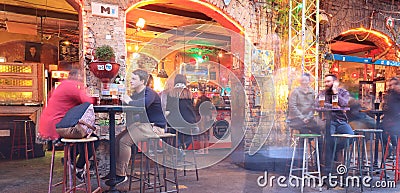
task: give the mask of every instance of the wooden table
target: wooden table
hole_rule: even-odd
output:
[[[103,105],[101,106],[94,106],[94,111],[97,113],[108,113],[109,117],[109,131],[110,153],[110,170],[111,180],[115,180],[116,176],[116,166],[115,145],[115,113],[118,112],[129,112],[140,113],[145,111],[143,107],[125,106]],[[115,187],[116,184],[112,184],[107,192],[119,192]]]

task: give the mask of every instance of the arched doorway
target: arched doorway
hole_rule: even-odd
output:
[[[396,44],[391,38],[391,37],[379,31],[372,29],[358,28],[354,28],[341,33],[340,35],[330,41],[329,49],[332,54],[329,58],[334,60],[330,68],[325,70],[327,71],[338,74],[345,87],[348,89],[352,96],[357,99],[361,99],[364,106],[368,107],[377,96],[379,92],[386,92],[385,80],[396,74],[399,59],[396,55]]]
[[[152,74],[156,91],[162,91],[169,82],[173,82],[174,74],[180,73],[186,75],[190,84],[188,86],[194,97],[194,101],[203,91],[217,108],[216,122],[226,120],[229,124],[229,128],[225,128],[224,132],[228,136],[219,137],[212,132],[216,129],[210,129],[209,140],[210,144],[209,148],[225,148],[227,152],[219,155],[222,160],[238,145],[244,134],[242,129],[244,122],[245,108],[233,107],[233,104],[245,105],[245,95],[242,80],[244,76],[244,67],[245,39],[242,27],[218,8],[202,1],[183,1],[161,0],[149,2],[139,2],[127,9],[126,14],[127,31],[126,36],[128,52],[127,59],[127,68],[145,67]],[[144,58],[131,60],[133,56],[137,57],[139,52],[154,58],[153,63]],[[209,166],[219,159],[200,164],[200,168]],[[138,20],[146,20],[144,27],[138,24]],[[238,118],[232,119],[234,108],[238,108],[235,114]],[[230,103],[235,100],[243,102]],[[193,148],[198,148],[195,142]],[[158,89],[157,85],[162,85]]]

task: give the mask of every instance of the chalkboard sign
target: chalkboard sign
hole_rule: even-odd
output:
[[[79,61],[79,53],[78,44],[69,41],[63,40],[59,42],[59,62],[75,62]]]

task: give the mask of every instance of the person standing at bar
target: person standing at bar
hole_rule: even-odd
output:
[[[389,148],[388,157],[390,159],[394,159],[393,150],[397,145],[397,138],[399,134],[400,136],[400,80],[398,77],[394,77],[390,79],[388,86],[389,87],[388,92],[385,98],[385,104],[383,109],[384,115],[383,122],[382,120],[384,132],[383,139],[384,145],[386,146],[388,140],[388,136],[390,135],[392,147]]]
[[[348,120],[345,111],[341,110],[331,111],[331,121],[330,128],[329,132],[327,136],[330,136],[326,139],[325,158],[326,158],[325,163],[325,169],[324,171],[326,175],[331,172],[332,164],[332,160],[334,141],[331,135],[334,134],[354,134],[353,130],[348,123]],[[327,108],[332,108],[332,96],[337,94],[338,98],[338,104],[340,108],[347,107],[350,96],[348,91],[343,88],[339,88],[339,81],[336,75],[332,74],[326,74],[324,82],[325,88],[326,89],[319,93],[317,99],[321,95],[325,95],[325,102],[324,106]],[[337,152],[336,153],[340,150],[344,148],[344,143],[339,141],[337,148]],[[316,102],[318,105],[318,100]]]
[[[126,173],[131,155],[131,148],[133,144],[140,142],[141,133],[151,134],[152,131],[156,134],[160,134],[164,129],[166,125],[166,120],[163,113],[161,105],[161,99],[157,93],[149,87],[146,86],[149,76],[147,72],[141,69],[137,69],[132,72],[130,83],[133,92],[132,96],[125,95],[123,98],[124,104],[126,104],[137,107],[145,107],[145,112],[136,116],[127,114],[127,129],[120,133],[116,138],[116,179],[106,181],[106,185],[117,185],[127,181],[128,178]],[[101,179],[110,179],[111,175],[109,174]]]

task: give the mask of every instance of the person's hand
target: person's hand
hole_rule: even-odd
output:
[[[304,121],[303,122],[307,124],[308,122],[309,124],[309,120],[306,118],[302,120]]]
[[[332,87],[333,94],[337,94],[338,92],[339,85],[339,81],[337,80],[335,80]]]
[[[129,95],[125,94],[122,96],[122,101],[127,104],[129,104],[130,101],[132,101],[131,97]]]

